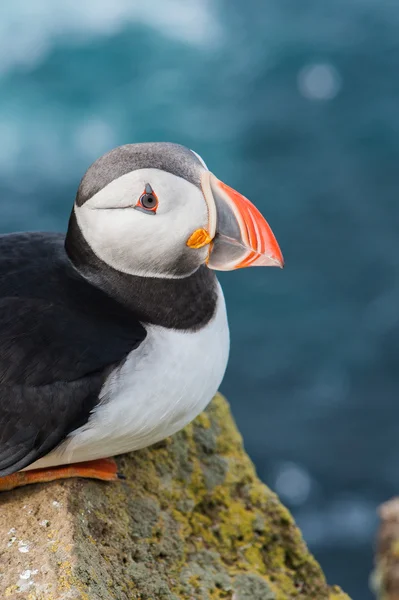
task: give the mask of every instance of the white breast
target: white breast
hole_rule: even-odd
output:
[[[183,332],[155,326],[147,327],[147,337],[137,350],[132,351],[124,363],[110,374],[100,393],[101,403],[95,408],[88,423],[71,434],[61,446],[28,468],[35,468],[112,456],[148,446],[178,431],[191,421],[204,409],[218,389],[225,372],[229,350],[229,333],[223,293],[219,285],[217,309],[213,318],[206,326],[197,332]]]

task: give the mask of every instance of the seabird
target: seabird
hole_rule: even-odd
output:
[[[114,456],[154,444],[181,429],[205,408],[222,382],[229,354],[229,332],[223,293],[214,271],[254,266],[283,266],[283,257],[269,225],[251,202],[215,177],[198,154],[174,143],[145,143],[120,146],[101,157],[87,170],[78,189],[66,234],[29,232],[0,235],[0,491],[35,482],[75,476],[112,480],[118,477]]]

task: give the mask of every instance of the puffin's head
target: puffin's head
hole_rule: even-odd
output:
[[[80,183],[74,208],[74,216],[81,233],[94,254],[102,261],[120,272],[135,275],[168,278],[181,278],[191,274],[203,263],[212,269],[229,270],[249,266],[283,266],[283,257],[270,227],[256,208],[244,197],[217,179],[196,153],[180,145],[169,143],[144,143],[121,146],[100,157],[88,170]]]

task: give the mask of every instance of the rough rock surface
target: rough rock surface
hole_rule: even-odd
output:
[[[377,539],[375,569],[371,579],[372,588],[379,600],[399,600],[399,498],[394,498],[380,506],[379,511],[381,522]]]
[[[349,600],[337,587],[329,587],[319,566],[309,553],[290,515],[272,492],[257,479],[253,466],[245,452],[225,400],[219,394],[204,413],[182,432],[151,448],[120,457],[120,468],[127,478],[126,482],[111,484],[85,480],[73,480],[30,486],[0,495],[0,598],[35,600],[286,600],[290,599]]]

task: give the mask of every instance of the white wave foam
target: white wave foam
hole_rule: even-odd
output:
[[[167,0],[147,0],[143,2],[132,0],[82,0],[72,3],[68,0],[36,0],[28,4],[23,0],[16,0],[2,8],[0,22],[0,75],[19,65],[30,68],[40,63],[56,41],[68,44],[75,43],[95,37],[113,35],[128,25],[133,23],[154,29],[161,35],[176,39],[191,45],[207,46],[219,38],[221,32],[210,0]]]

